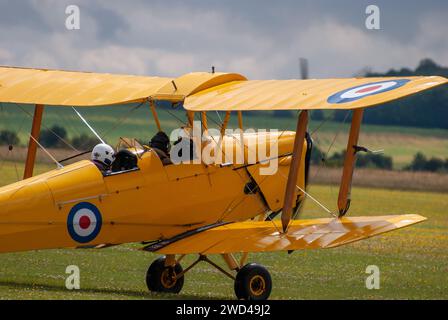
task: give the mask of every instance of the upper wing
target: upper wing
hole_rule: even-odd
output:
[[[39,69],[34,69],[7,67],[0,67],[0,102],[71,106],[96,106],[132,102],[142,100],[154,94],[173,79],[168,78],[119,75]]]
[[[243,75],[232,73],[217,73],[197,72],[186,74],[175,79],[170,78],[107,74],[54,70],[6,67],[0,67],[0,102],[65,106],[97,106],[118,104],[143,101],[150,97],[156,100],[183,101],[185,97],[205,89],[234,81],[240,81],[247,80]]]
[[[447,83],[448,79],[434,76],[435,77],[378,78],[327,79],[295,80],[266,80],[234,81],[199,92],[186,98],[184,106],[187,110],[196,111],[205,111],[214,110],[223,111],[238,110],[242,111],[259,110],[284,110],[331,109],[352,109],[373,106],[397,99]]]
[[[282,233],[280,221],[271,222],[247,222],[233,223],[212,228],[184,237],[177,238],[173,241],[168,240],[146,247],[145,250],[166,254],[217,254],[247,252],[259,252],[327,248],[336,247],[367,238],[383,233],[424,221],[425,217],[411,214],[412,215],[361,217],[356,217],[336,219],[295,220],[291,222],[287,234]]]
[[[442,77],[375,78],[311,80],[259,80],[247,81],[244,76],[232,73],[207,73],[203,72],[186,74],[175,79],[169,78],[77,72],[55,70],[0,67],[0,102],[68,106],[100,106],[142,101],[150,97],[158,100],[185,101],[184,106],[187,110],[196,111],[221,110],[257,110],[318,109],[350,109],[371,106],[393,100],[446,83],[448,80]]]

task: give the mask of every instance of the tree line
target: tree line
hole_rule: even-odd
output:
[[[50,128],[43,129],[40,134],[39,143],[46,148],[70,148],[70,145],[74,147],[79,150],[89,150],[93,148],[99,141],[95,138],[83,133],[70,139],[69,138],[67,132],[62,126],[55,125]],[[19,146],[21,143],[20,139],[16,132],[8,130],[2,130],[0,133],[0,145]]]
[[[413,156],[414,157],[411,163],[404,167],[403,170],[408,171],[418,171],[431,172],[448,173],[448,158],[445,159],[434,157],[427,158],[423,153],[419,152]],[[392,157],[381,154],[369,153],[358,153],[356,157],[356,167],[361,168],[367,168],[389,170],[394,170],[393,161]],[[334,153],[330,156],[326,156],[325,152],[314,146],[311,155],[311,163],[315,165],[324,165],[328,167],[342,167],[344,162],[346,150]]]

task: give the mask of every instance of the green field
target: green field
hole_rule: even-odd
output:
[[[265,264],[270,271],[274,282],[272,299],[448,299],[447,263],[448,259],[448,194],[360,188],[354,188],[350,214],[354,216],[415,213],[425,215],[430,220],[418,225],[336,249],[294,252],[290,255],[282,253],[252,254],[249,260]],[[144,281],[147,266],[158,256],[138,251],[139,245],[125,245],[101,250],[55,250],[24,253],[2,254],[0,258],[0,299],[111,299],[210,298],[233,299],[233,282],[206,264],[200,264],[187,274],[184,289],[179,296],[148,294]],[[361,144],[373,149],[385,149],[385,154],[393,156],[395,164],[400,167],[411,161],[414,154],[420,150],[428,156],[448,157],[448,130],[407,128],[365,125],[361,138]],[[120,106],[112,108],[79,109],[110,144],[115,144],[120,136],[135,137],[146,141],[156,130],[149,109],[145,106],[130,113],[131,107]],[[0,129],[17,131],[24,146],[28,138],[31,121],[30,117],[15,106],[4,105],[0,109]],[[324,124],[313,136],[316,143],[322,150],[327,150],[337,133],[332,152],[340,151],[345,146],[349,125],[329,122]],[[45,128],[57,124],[66,128],[70,137],[89,132],[70,109],[48,108],[43,123]],[[295,129],[295,119],[283,119],[258,115],[245,118],[245,127],[260,128]],[[0,154],[0,186],[21,179],[24,164],[8,160],[5,155]],[[317,186],[310,186],[310,193],[335,211],[338,190],[336,186]],[[81,269],[81,291],[69,291],[65,289],[66,266],[75,264]],[[377,265],[381,272],[381,290],[367,290],[365,286],[367,265]],[[184,120],[183,111],[174,111],[175,117],[164,111],[159,111],[164,128],[168,132],[182,124],[176,117]],[[326,213],[307,199],[303,218],[325,217]],[[35,172],[40,173],[53,169],[55,165],[38,163]],[[218,119],[217,114],[210,114],[209,125],[213,126]],[[313,132],[322,123],[311,121],[309,131]],[[184,267],[196,257],[187,257],[183,262]],[[32,113],[31,107],[23,107],[27,112]],[[233,118],[230,126],[236,127],[236,122]],[[219,257],[212,258],[221,264]]]
[[[271,299],[448,299],[447,263],[448,259],[448,194],[424,193],[358,188],[353,190],[353,202],[350,215],[370,215],[419,213],[429,218],[427,222],[340,248],[312,251],[299,251],[290,255],[283,253],[252,254],[249,260],[264,264],[270,270],[274,284]],[[149,294],[145,288],[144,277],[147,267],[158,256],[137,250],[139,245],[126,245],[100,250],[54,250],[24,253],[2,254],[0,260],[0,298],[7,299],[176,299],[205,299],[210,298],[233,299],[233,282],[207,265],[200,264],[187,274],[184,288],[179,296]],[[75,264],[81,269],[81,291],[69,291],[65,289],[66,266]],[[331,208],[335,207],[337,192],[336,187],[312,186],[310,192]],[[366,269],[367,265],[377,265],[381,272],[381,287],[378,291],[365,289]],[[327,216],[312,203],[307,202],[304,218]],[[183,263],[191,262],[195,257],[187,257]],[[220,261],[219,257],[212,257],[216,261]]]
[[[360,138],[360,144],[373,150],[384,149],[386,155],[392,156],[396,167],[401,168],[412,161],[413,156],[418,152],[422,152],[429,157],[448,158],[448,130],[369,125],[364,125]],[[86,118],[110,144],[115,145],[120,137],[127,137],[136,138],[146,141],[157,131],[148,106],[144,105],[134,110],[135,105],[130,106],[123,106],[88,108],[79,108],[79,110]],[[313,133],[315,144],[322,150],[326,151],[333,144],[329,154],[345,149],[348,135],[349,123],[345,124],[330,122],[311,121],[309,131]],[[31,125],[32,107],[6,104],[0,104],[0,119],[1,129],[8,129],[19,133],[20,139],[24,146],[28,140],[28,134]],[[46,107],[43,123],[43,127],[50,127],[56,124],[64,127],[67,131],[70,138],[78,136],[82,133],[91,134],[88,129],[73,112],[70,108]],[[256,113],[256,115],[243,117],[245,128],[260,128],[284,130],[295,130],[296,119],[272,117],[272,113]],[[171,110],[166,106],[165,108],[159,108],[159,115],[165,132],[171,132],[172,129],[180,127],[185,119],[184,110]],[[209,113],[209,127],[218,127],[219,119],[216,113]],[[236,127],[237,123],[235,115],[231,120],[230,127]]]

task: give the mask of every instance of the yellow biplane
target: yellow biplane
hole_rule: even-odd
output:
[[[143,243],[143,250],[165,255],[150,264],[145,280],[150,291],[178,293],[182,288],[185,274],[201,260],[209,263],[234,280],[235,294],[240,299],[268,299],[272,286],[271,278],[264,266],[246,262],[249,253],[337,247],[423,221],[424,217],[417,215],[358,217],[345,217],[349,207],[351,185],[356,156],[360,148],[357,144],[364,109],[426,90],[447,83],[447,79],[435,76],[421,77],[285,80],[247,80],[243,75],[232,73],[192,73],[176,78],[149,77],[6,67],[0,67],[0,102],[35,105],[34,114],[23,180],[0,188],[0,253],[58,248],[102,248],[127,243]],[[107,106],[130,103],[147,103],[152,112],[158,130],[163,131],[157,113],[159,101],[181,104],[186,111],[188,125],[192,126],[195,113],[202,118],[202,130],[207,131],[207,111],[225,112],[218,143],[237,138],[244,147],[244,164],[232,163],[233,158],[221,164],[189,163],[165,165],[151,147],[135,145],[126,149],[134,160],[133,165],[104,174],[90,161],[84,160],[35,176],[33,170],[44,106],[79,107]],[[307,135],[308,112],[315,109],[353,110],[352,120],[338,198],[338,213],[333,217],[310,220],[294,220],[301,202],[306,196],[307,173],[312,142]],[[227,137],[225,130],[232,112],[238,116],[239,126],[243,129],[242,112],[255,110],[300,110],[296,132],[264,133],[268,141],[275,140],[278,145],[278,170],[272,175],[261,175],[259,170],[270,158],[257,158],[254,163],[248,163],[249,152],[258,145],[246,135]],[[198,259],[186,269],[181,268],[180,261],[186,254],[198,254]],[[221,255],[230,270],[226,271],[207,257],[214,254]],[[194,143],[202,148],[211,141],[199,140]],[[282,219],[273,219],[278,213]]]

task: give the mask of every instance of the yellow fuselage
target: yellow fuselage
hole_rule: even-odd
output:
[[[285,187],[289,169],[290,157],[280,158],[277,173],[267,176],[260,175],[258,171],[261,165],[257,164],[242,168],[238,164],[226,165],[184,164],[163,166],[155,152],[149,150],[141,155],[138,161],[138,170],[104,176],[92,162],[85,160],[0,188],[0,252],[9,252],[42,249],[107,245],[166,239],[190,230],[221,222],[243,221],[271,211],[278,211],[282,208]],[[92,234],[82,220],[72,218],[85,203],[96,208],[100,217],[99,228],[93,232],[93,239],[73,237],[73,228],[83,231],[82,227]],[[294,138],[294,132],[282,133],[278,141],[280,155],[291,152]],[[246,184],[256,182],[260,190],[254,193],[247,192]],[[304,170],[301,171],[297,182],[300,187],[304,185]],[[248,149],[257,147],[249,142]]]

